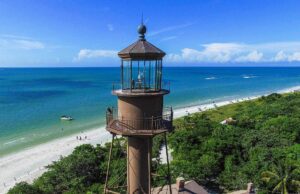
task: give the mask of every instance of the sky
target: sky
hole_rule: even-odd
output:
[[[300,1],[296,0],[172,0],[138,0],[44,0],[0,0],[0,67],[81,67],[120,66],[120,60],[116,53],[138,39],[137,27],[141,22],[142,14],[147,28],[146,39],[167,53],[164,59],[165,66],[282,66],[300,66]]]

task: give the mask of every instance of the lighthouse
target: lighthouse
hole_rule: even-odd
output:
[[[139,36],[137,41],[119,52],[118,55],[121,59],[120,84],[113,87],[112,94],[117,96],[117,109],[111,108],[107,108],[106,119],[106,130],[110,132],[113,137],[113,141],[116,136],[122,136],[127,138],[127,193],[132,194],[136,193],[138,194],[142,193],[151,194],[151,166],[152,158],[151,154],[153,137],[160,134],[165,135],[166,141],[166,134],[173,130],[173,111],[171,107],[164,107],[164,96],[170,93],[169,83],[163,81],[163,58],[166,53],[146,40],[145,36],[147,29],[145,25],[141,23],[138,28],[138,32]],[[109,178],[109,169],[110,163],[108,162],[107,176],[104,191],[106,193],[115,193],[106,185]],[[170,174],[168,169],[168,175],[167,177],[170,184]],[[109,160],[111,160],[111,148]]]

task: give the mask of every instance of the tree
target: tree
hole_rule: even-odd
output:
[[[229,191],[240,189],[245,189],[247,182],[253,182],[260,191],[271,191],[270,187],[276,187],[271,180],[268,185],[261,182],[261,173],[269,170],[270,166],[274,166],[275,162],[291,156],[293,159],[293,164],[300,164],[299,156],[300,148],[298,145],[300,137],[300,94],[290,94],[286,95],[272,94],[272,95],[248,102],[244,102],[220,107],[216,110],[210,110],[203,113],[196,113],[177,120],[175,123],[176,130],[170,136],[170,147],[173,151],[172,153],[173,159],[171,166],[173,176],[183,176],[188,179],[193,179],[210,189],[215,189],[210,186],[216,184],[219,188]],[[293,181],[287,180],[289,192],[296,192],[299,187],[295,181],[300,179],[293,175]],[[230,125],[221,125],[220,121],[230,117],[234,118],[237,122]]]
[[[61,193],[68,192],[77,193],[81,193],[85,191],[96,182],[104,182],[105,174],[105,165],[101,165],[106,161],[107,152],[105,148],[101,148],[100,146],[94,147],[88,144],[85,144],[80,146],[76,147],[72,154],[68,156],[63,158],[59,161],[52,164],[47,167],[48,171],[46,172],[34,182],[34,185],[41,189],[46,193]]]
[[[38,188],[34,186],[29,184],[26,182],[19,182],[21,183],[17,183],[13,188],[8,191],[8,194],[42,194],[45,193]]]
[[[288,194],[290,190],[295,191],[300,191],[300,180],[298,179],[299,180],[293,179],[300,173],[300,169],[296,166],[288,166],[281,163],[276,167],[278,168],[274,168],[270,171],[266,171],[262,172],[261,177],[262,177],[262,181],[272,185],[273,186],[272,191],[273,193],[278,192],[282,193],[283,194]]]

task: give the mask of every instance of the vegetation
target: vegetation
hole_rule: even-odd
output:
[[[279,192],[285,194],[287,194],[289,190],[293,190],[297,191],[297,188],[300,188],[300,181],[292,178],[297,178],[297,174],[299,174],[299,168],[298,168],[294,166],[288,166],[284,164],[279,164],[281,165],[275,166],[278,168],[272,169],[275,171],[266,171],[262,172],[261,177],[262,175],[262,181],[266,182],[268,185],[271,181],[272,184],[269,185],[277,185],[273,188],[272,192]]]
[[[40,189],[36,187],[25,182],[21,182],[17,184],[11,189],[10,189],[9,193],[16,194],[34,194],[43,193]]]
[[[193,179],[209,189],[219,192],[244,189],[248,182],[253,182],[259,193],[270,193],[274,192],[285,193],[300,193],[300,185],[300,92],[286,95],[273,94],[256,100],[225,106],[212,110],[194,114],[175,120],[176,129],[168,138],[172,152],[173,160],[171,164],[172,178],[182,176],[188,179]],[[48,171],[31,184],[20,183],[10,190],[9,194],[30,193],[28,194],[69,193],[102,193],[104,186],[108,156],[110,144],[103,146],[82,145],[76,148],[72,154],[48,166]],[[123,185],[126,181],[126,143],[125,139],[120,139],[114,143],[116,148],[113,153],[112,170],[109,185]],[[157,136],[153,144],[153,155],[157,159],[163,142],[163,137]],[[165,167],[157,160],[153,166],[155,172],[162,175],[165,171]],[[230,116],[236,121],[225,125],[219,123]],[[164,184],[163,180],[153,180],[155,185]]]
[[[219,192],[225,191],[236,190],[245,188],[248,182],[253,182],[259,193],[265,193],[278,192],[285,193],[290,192],[295,193],[299,192],[300,169],[300,93],[285,95],[274,94],[255,100],[226,106],[213,110],[202,113],[193,114],[180,119],[176,123],[177,129],[169,138],[170,145],[173,150],[172,154],[174,159],[171,164],[173,177],[179,176],[183,176],[189,179],[193,179],[210,189],[219,190]],[[221,120],[231,117],[236,121],[226,125],[220,124]]]

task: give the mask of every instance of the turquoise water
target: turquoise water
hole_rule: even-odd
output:
[[[50,68],[0,69],[0,156],[15,151],[60,137],[84,130],[102,126],[104,125],[104,114],[107,106],[116,105],[116,97],[111,95],[112,83],[119,83],[119,68]],[[176,108],[204,103],[233,99],[241,97],[252,96],[300,85],[300,68],[220,68],[188,67],[182,68],[178,67],[174,68],[168,67],[163,70],[164,80],[171,81],[171,94],[166,97],[165,105],[171,105]],[[75,120],[71,122],[60,122],[60,115],[71,115]]]

